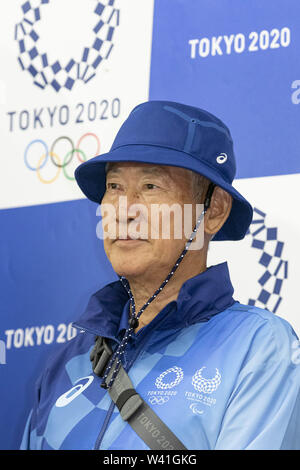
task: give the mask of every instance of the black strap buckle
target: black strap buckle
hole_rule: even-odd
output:
[[[92,363],[92,367],[94,372],[97,376],[102,377],[104,373],[106,367],[112,355],[112,349],[108,345],[105,338],[97,336],[95,340],[95,345],[90,354],[90,359]]]

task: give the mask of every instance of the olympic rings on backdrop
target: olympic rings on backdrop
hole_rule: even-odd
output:
[[[85,155],[83,151],[77,148],[74,148],[66,154],[64,162],[62,166],[63,168],[64,176],[69,180],[73,180],[76,178],[68,176],[65,169],[66,165],[65,161],[66,161],[70,153],[71,157],[70,161],[73,157],[74,152],[78,152],[82,154],[84,158],[84,160],[82,160],[78,159],[82,162],[86,160],[86,159]]]
[[[97,135],[88,131],[80,137],[76,146],[71,138],[67,136],[61,136],[55,139],[51,146],[49,152],[48,146],[45,141],[38,139],[32,140],[26,147],[24,153],[24,162],[28,169],[32,171],[36,171],[38,178],[42,183],[47,184],[53,183],[59,176],[62,171],[67,180],[74,181],[75,178],[67,173],[66,167],[70,164],[75,153],[80,164],[88,159],[84,151],[80,147],[83,140],[87,137],[92,137],[96,140],[97,148],[94,155],[88,157],[90,158],[100,154],[100,141]],[[44,147],[43,152],[37,163],[37,168],[30,165],[28,161],[28,152],[30,148],[36,144],[40,144]],[[70,145],[70,149],[62,159],[53,151],[58,142],[63,140],[67,141]],[[57,169],[57,170],[53,178],[45,179],[41,174],[41,169],[44,168],[49,160]]]
[[[38,166],[36,170],[37,171],[37,175],[40,181],[45,184],[53,183],[58,177],[60,173],[60,166],[58,166],[58,169],[55,175],[52,179],[46,180],[41,176],[40,171],[48,157],[48,156],[49,155],[45,154],[43,155],[42,155],[38,163]],[[50,156],[52,160],[52,156],[53,157],[60,161],[59,157],[55,154],[52,152],[50,152]],[[41,165],[43,159],[44,159],[44,163]]]
[[[97,149],[95,155],[99,155],[100,151],[100,141],[98,137],[93,133],[87,132],[89,133],[85,133],[82,137],[81,135],[80,139],[79,139],[76,147],[79,148],[80,145],[82,141],[85,137],[90,136],[95,137],[97,142]],[[82,162],[84,161],[82,160],[81,160]]]
[[[71,152],[74,148],[74,144],[72,140],[69,137],[65,136],[60,136],[62,137],[58,137],[53,143],[50,150],[50,157],[52,161],[52,162],[55,166],[59,166],[62,167],[68,165],[71,161],[73,157],[73,154],[71,153],[71,157],[69,161],[67,161],[62,165],[60,165],[56,163],[51,155],[54,151],[54,146],[61,140],[67,140],[71,145]],[[69,152],[68,153],[69,155]]]
[[[31,141],[27,146],[24,153],[24,160],[26,165],[30,170],[35,171],[36,171],[36,168],[34,168],[28,164],[27,157],[28,150],[30,146],[36,143],[41,143],[44,147],[46,152],[45,153],[46,157],[41,167],[38,168],[42,168],[46,163],[48,158],[48,148],[47,144],[43,141],[39,139],[34,139],[36,140]]]

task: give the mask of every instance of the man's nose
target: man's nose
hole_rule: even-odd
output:
[[[130,208],[132,205],[140,203],[140,196],[135,187],[131,189],[127,189],[126,193],[123,195],[119,197],[119,199],[116,213],[117,221],[123,223],[127,223],[134,219],[135,217],[134,215],[130,215]]]
[[[139,193],[136,188],[137,187],[133,187],[129,189],[128,188],[126,192],[127,202],[128,207],[133,204],[139,203],[141,198]]]

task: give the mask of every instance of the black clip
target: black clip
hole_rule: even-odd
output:
[[[207,211],[210,205],[212,196],[214,189],[216,186],[217,185],[211,182],[210,181],[205,198],[204,204],[204,208],[205,212]]]
[[[99,336],[97,336],[95,340],[95,345],[90,354],[90,359],[92,363],[92,367],[94,372],[97,376],[102,377],[106,367],[112,355],[112,350],[106,342],[106,339]]]

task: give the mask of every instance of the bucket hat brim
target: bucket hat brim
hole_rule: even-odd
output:
[[[128,144],[116,148],[107,153],[95,157],[79,165],[75,171],[75,177],[78,184],[83,193],[91,200],[100,204],[106,189],[106,174],[105,167],[107,162],[136,162],[180,167],[194,171],[202,175],[223,189],[231,195],[233,199],[232,207],[228,218],[222,227],[213,238],[214,241],[232,240],[239,240],[243,239],[247,232],[253,216],[253,210],[250,204],[232,185],[230,181],[225,181],[224,176],[208,164],[185,152],[169,148],[152,145],[138,144]]]

